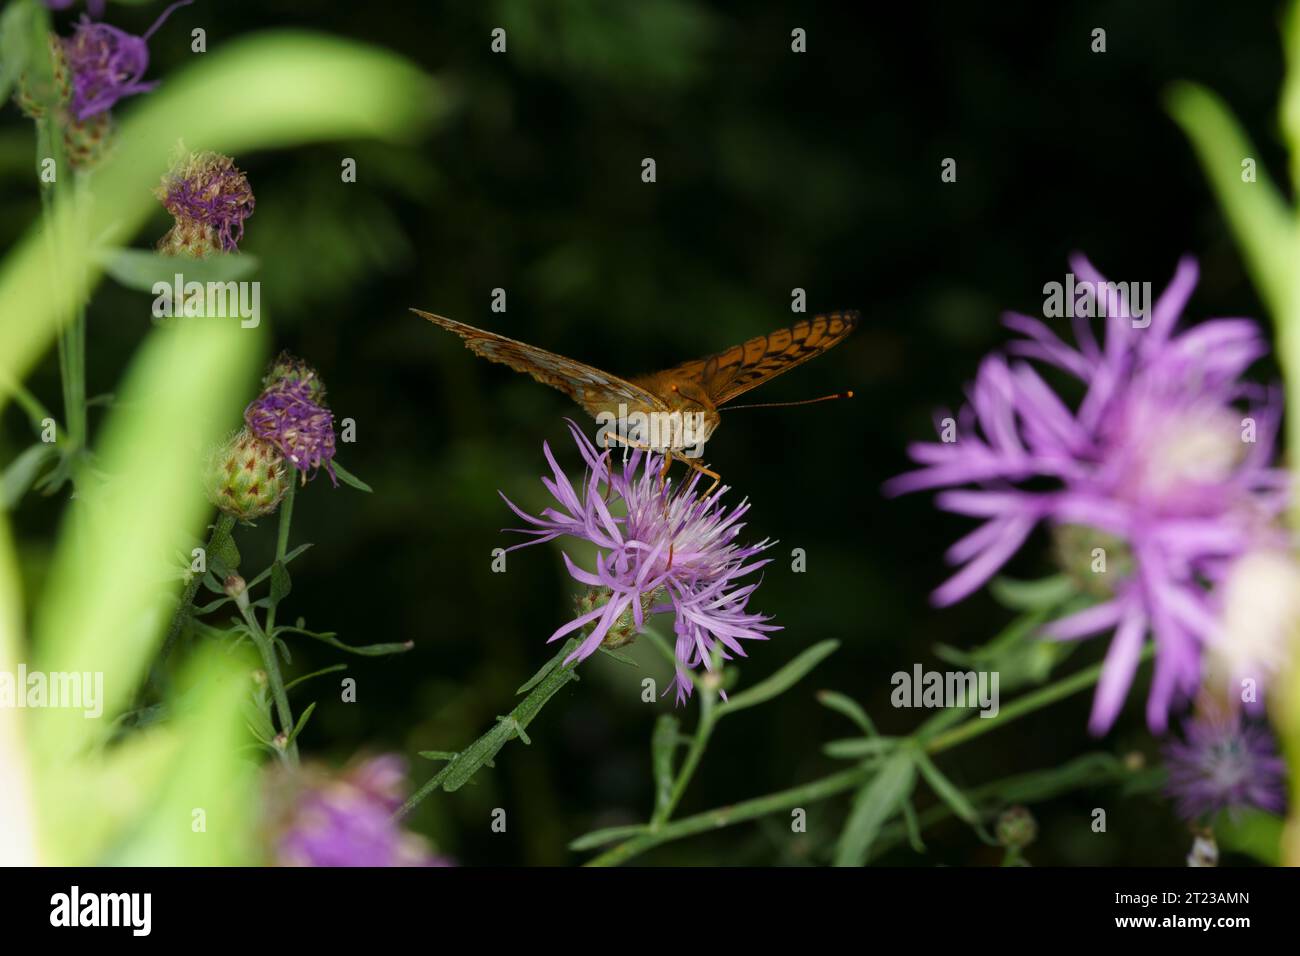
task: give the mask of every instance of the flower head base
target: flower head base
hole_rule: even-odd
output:
[[[1006,315],[1005,323],[1022,337],[1011,344],[1012,361],[998,354],[985,358],[956,427],[955,440],[914,445],[909,452],[922,468],[891,480],[886,490],[895,493],[950,487],[937,497],[938,507],[985,521],[950,548],[947,558],[963,567],[934,593],[935,604],[950,605],[978,589],[1017,551],[1040,521],[1052,527],[1069,572],[1105,576],[1091,592],[1100,603],[1048,625],[1046,633],[1060,640],[1114,630],[1089,727],[1098,735],[1112,726],[1132,681],[1148,631],[1156,638],[1156,663],[1146,713],[1150,728],[1162,732],[1175,699],[1191,697],[1200,683],[1202,650],[1219,632],[1212,591],[1233,559],[1270,537],[1287,499],[1285,473],[1271,465],[1280,409],[1275,394],[1241,381],[1241,374],[1268,349],[1255,323],[1242,319],[1218,319],[1176,334],[1179,316],[1197,279],[1195,262],[1184,258],[1169,286],[1142,322],[1135,321],[1125,304],[1105,318],[1105,341],[1098,341],[1085,318],[1075,319],[1076,348],[1069,346],[1040,320],[1017,314]],[[1024,358],[1045,364],[1079,380],[1086,390],[1076,410],[1071,410]],[[1099,288],[1104,279],[1081,257],[1072,260],[1073,271]],[[1085,553],[1099,559],[1090,566],[1079,560]]]
[[[303,475],[303,481],[323,466],[336,486],[337,482],[332,463],[336,447],[332,411],[312,397],[323,395],[323,388],[315,371],[304,363],[298,362],[299,377],[274,377],[274,369],[286,361],[283,355],[268,377],[272,382],[245,410],[244,420],[252,434],[273,444]]]
[[[159,249],[166,254],[203,258],[207,255],[236,252],[244,230],[244,220],[254,212],[255,200],[246,175],[235,166],[231,158],[209,151],[188,154],[174,166],[154,192],[177,222],[159,243]]]
[[[551,642],[581,628],[585,635],[566,661],[586,659],[602,645],[624,645],[643,629],[650,613],[675,612],[677,673],[674,681],[679,704],[692,693],[690,670],[700,665],[712,670],[714,653],[725,660],[746,655],[741,640],[766,640],[768,632],[781,629],[762,615],[748,611],[746,605],[759,582],[740,585],[739,581],[769,562],[753,559],[771,544],[737,545],[747,501],[729,509],[719,503],[726,487],[707,497],[698,494],[698,473],[680,490],[660,481],[660,456],[633,451],[619,471],[613,468],[609,450],[601,454],[572,421],[569,429],[588,469],[580,490],[575,488],[544,444],[544,453],[554,475],[542,483],[557,502],[537,517],[528,515],[503,496],[510,508],[533,527],[517,530],[534,538],[509,550],[567,536],[592,543],[599,549],[594,573],[580,568],[564,553],[563,558],[571,576],[590,590],[579,600],[579,616],[553,633]]]
[[[110,109],[122,98],[154,89],[156,83],[142,81],[149,62],[147,40],[176,8],[193,3],[193,0],[179,0],[167,8],[143,36],[135,36],[113,26],[84,17],[76,26],[73,36],[63,41],[64,51],[73,76],[73,91],[69,108],[74,119],[84,120]]]
[[[393,814],[402,804],[405,777],[403,761],[394,756],[381,756],[360,762],[340,775],[329,775],[321,771],[305,771],[302,778],[285,788],[294,794],[292,804],[283,815],[275,842],[276,863],[286,866],[343,867],[399,867],[452,865],[447,859],[436,857],[422,838],[401,829],[393,820]]]
[[[1245,808],[1253,807],[1277,813],[1285,812],[1286,773],[1285,764],[1277,752],[1274,740],[1266,725],[1245,722],[1238,711],[1210,705],[1201,714],[1183,723],[1185,741],[1172,741],[1163,748],[1168,774],[1167,793],[1175,799],[1177,812],[1186,820],[1204,820],[1223,810],[1235,814]]]
[[[288,488],[291,477],[283,457],[274,445],[257,437],[246,428],[240,430],[225,443],[212,450],[204,470],[204,487],[208,498],[222,513],[241,520],[251,520],[274,513]]]

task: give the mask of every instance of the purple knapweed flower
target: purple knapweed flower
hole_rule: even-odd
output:
[[[914,444],[908,454],[923,467],[887,482],[889,494],[950,487],[936,498],[941,509],[983,519],[983,524],[949,548],[947,559],[963,567],[933,594],[936,605],[952,605],[980,587],[1009,560],[1041,521],[1053,530],[1059,548],[1086,562],[1100,545],[1106,565],[1083,568],[1081,590],[1099,594],[1100,602],[1048,625],[1047,635],[1068,640],[1114,630],[1088,726],[1097,735],[1112,726],[1132,682],[1148,632],[1155,638],[1156,659],[1145,715],[1153,731],[1162,732],[1174,699],[1193,695],[1201,679],[1201,651],[1216,638],[1220,625],[1208,587],[1221,581],[1233,560],[1277,534],[1276,520],[1285,507],[1287,475],[1271,465],[1281,407],[1274,392],[1242,381],[1241,374],[1268,350],[1257,324],[1247,319],[1215,319],[1176,334],[1179,316],[1197,280],[1196,262],[1184,257],[1171,283],[1147,313],[1135,318],[1123,297],[1105,320],[1105,342],[1099,342],[1085,316],[1072,320],[1077,347],[1069,346],[1041,321],[1013,312],[1004,322],[1023,337],[1009,344],[1011,359],[995,354],[983,360],[966,406],[939,443]],[[1040,362],[1081,381],[1085,393],[1072,411],[1025,358]],[[1085,258],[1073,257],[1071,264],[1078,277],[1093,284],[1106,282]]]
[[[147,41],[175,9],[190,4],[194,0],[178,0],[166,9],[142,37],[130,34],[116,27],[84,17],[76,26],[73,35],[63,40],[64,50],[73,79],[73,91],[69,108],[74,118],[83,121],[112,108],[117,101],[127,96],[149,91],[156,86],[156,82],[145,82],[142,78],[150,62]]]
[[[402,759],[389,755],[371,758],[338,775],[306,770],[302,779],[291,788],[293,795],[274,841],[276,863],[285,866],[340,867],[408,867],[453,865],[447,858],[434,855],[422,837],[402,829],[392,817],[402,803],[405,786],[405,768]]]
[[[692,691],[691,670],[701,665],[711,671],[715,651],[725,660],[746,655],[741,640],[767,640],[767,632],[781,629],[745,606],[760,582],[739,585],[740,580],[768,563],[770,559],[753,560],[773,542],[742,545],[735,543],[750,505],[746,499],[730,510],[719,503],[726,486],[709,495],[698,494],[699,472],[681,489],[660,478],[661,455],[633,451],[618,471],[612,467],[610,450],[600,453],[572,421],[568,427],[588,468],[580,489],[576,490],[544,442],[543,451],[554,475],[541,481],[557,503],[534,518],[502,496],[510,508],[533,527],[514,530],[534,538],[509,550],[566,537],[590,542],[599,549],[594,573],[578,567],[566,553],[562,555],[570,576],[590,589],[579,601],[579,615],[548,638],[551,642],[581,628],[586,636],[565,661],[586,659],[602,645],[619,647],[642,630],[648,613],[675,612],[677,702],[682,704]]]
[[[1223,810],[1234,813],[1247,808],[1256,808],[1280,814],[1286,809],[1286,766],[1278,753],[1273,735],[1264,723],[1245,721],[1240,712],[1212,708],[1183,722],[1184,741],[1170,740],[1162,750],[1168,774],[1166,793],[1174,799],[1177,813],[1186,820],[1205,819]]]
[[[313,371],[309,378],[268,378],[271,382],[245,410],[245,423],[254,435],[271,443],[302,473],[303,481],[323,467],[334,485],[338,484],[332,464],[335,453],[334,415],[324,404],[318,378]],[[301,368],[309,369],[304,363]]]
[[[236,252],[243,237],[245,219],[253,214],[255,199],[246,175],[235,166],[233,159],[212,151],[188,153],[173,166],[154,193],[177,221],[159,243],[160,252],[201,258],[210,254]]]

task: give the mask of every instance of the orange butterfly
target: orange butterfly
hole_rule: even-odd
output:
[[[720,476],[693,459],[720,422],[719,407],[755,387],[839,344],[856,328],[860,315],[855,311],[828,313],[749,340],[741,345],[655,373],[627,380],[555,353],[414,308],[413,312],[463,338],[469,349],[484,358],[509,366],[567,394],[598,420],[613,419],[623,421],[637,414],[651,420],[660,415],[669,425],[643,444],[618,434],[611,435],[620,443],[663,452],[665,470],[675,453],[695,469],[714,478],[715,487]]]

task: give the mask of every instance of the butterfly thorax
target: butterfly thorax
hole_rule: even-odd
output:
[[[694,395],[696,389],[688,382],[673,382],[663,372],[630,381],[656,399],[654,404],[632,401],[604,404],[595,412],[597,420],[614,432],[629,445],[673,452],[686,457],[695,457],[701,454],[705,443],[719,424],[720,416],[705,394]]]

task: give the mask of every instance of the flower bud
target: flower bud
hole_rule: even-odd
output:
[[[600,644],[607,649],[615,649],[629,645],[633,642],[639,633],[631,605],[614,621]],[[611,589],[604,587],[590,587],[576,598],[575,603],[579,616],[587,614],[594,610],[607,604],[612,594]],[[662,590],[653,594],[645,593],[640,596],[643,619],[651,613],[652,606],[662,595]],[[597,625],[598,619],[587,623],[583,629],[584,633],[590,635]]]
[[[226,515],[243,520],[250,520],[274,513],[288,488],[291,477],[283,457],[274,445],[255,436],[245,428],[235,433],[228,441],[211,452],[204,470],[204,486],[208,499]]]
[[[114,130],[114,124],[110,113],[104,112],[80,121],[69,118],[63,130],[63,135],[65,151],[70,167],[75,170],[87,170],[97,165],[106,157],[112,145]]]
[[[237,574],[231,574],[223,581],[223,589],[227,596],[237,599],[245,593],[246,589],[246,583],[244,579]]]
[[[19,78],[14,100],[24,115],[37,120],[44,116],[47,106],[51,104],[60,109],[66,106],[71,96],[71,76],[61,42],[55,34],[49,33],[48,40],[52,69],[52,75],[47,79],[37,80],[28,72],[24,72]]]
[[[1033,843],[1037,835],[1037,823],[1027,807],[1017,805],[1007,809],[999,816],[996,826],[996,836],[1000,845],[1010,848],[1022,849]]]

